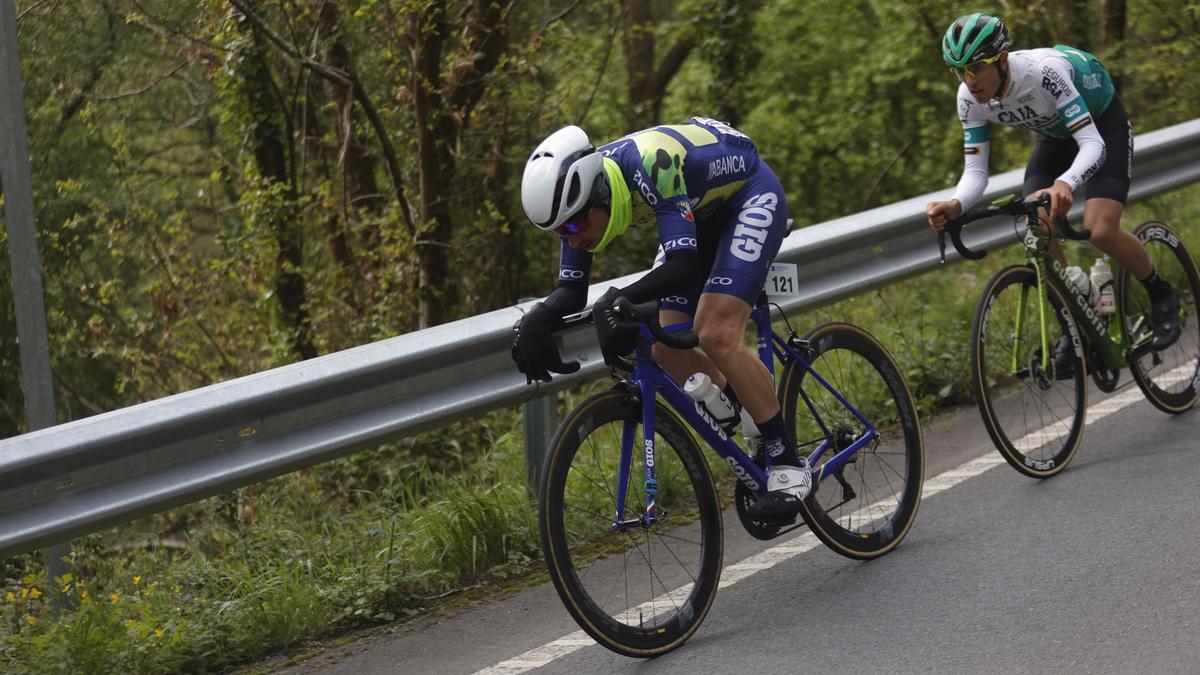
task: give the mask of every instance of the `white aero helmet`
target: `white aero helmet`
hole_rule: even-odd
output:
[[[528,217],[540,229],[553,230],[591,206],[599,192],[606,192],[607,182],[603,177],[602,157],[591,144],[586,133],[578,126],[571,125],[559,129],[538,145],[526,163],[521,186],[522,205]]]

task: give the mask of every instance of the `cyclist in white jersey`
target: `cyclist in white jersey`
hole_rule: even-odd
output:
[[[961,81],[957,98],[959,119],[964,129],[965,169],[952,198],[927,204],[928,222],[936,231],[971,207],[983,194],[988,183],[989,121],[1036,132],[1037,145],[1026,168],[1023,190],[1029,200],[1048,194],[1051,202],[1043,217],[1046,222],[1066,216],[1078,188],[1087,183],[1083,225],[1091,234],[1091,243],[1122,266],[1145,285],[1152,304],[1153,350],[1165,349],[1177,340],[1182,330],[1178,318],[1179,299],[1176,290],[1158,276],[1141,241],[1120,227],[1130,184],[1133,131],[1106,69],[1088,52],[1061,45],[1051,48],[1009,51],[1012,41],[1002,20],[981,12],[960,17],[950,26],[942,42],[943,59]],[[1056,360],[1070,361],[1067,344],[1056,346]],[[1059,244],[1053,243],[1053,253],[1065,267],[1066,260]]]

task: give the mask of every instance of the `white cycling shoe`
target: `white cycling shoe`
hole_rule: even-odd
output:
[[[812,477],[805,460],[801,458],[801,466],[775,465],[768,472],[768,491],[757,500],[747,511],[747,515],[754,520],[767,521],[785,519],[795,515],[801,510],[801,505],[812,489]]]

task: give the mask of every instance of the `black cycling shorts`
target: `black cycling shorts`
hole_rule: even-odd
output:
[[[1131,125],[1119,97],[1114,95],[1107,109],[1095,122],[1106,147],[1106,158],[1104,163],[1084,185],[1086,189],[1086,199],[1109,198],[1126,205],[1131,179],[1131,164],[1133,152],[1133,137]],[[1060,138],[1038,135],[1035,149],[1026,167],[1023,188],[1025,196],[1052,185],[1056,179],[1068,170],[1078,152],[1078,146],[1073,138]]]

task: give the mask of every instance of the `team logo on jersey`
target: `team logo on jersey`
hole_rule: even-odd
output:
[[[779,200],[778,196],[772,192],[767,192],[755,196],[745,202],[738,216],[738,221],[731,241],[730,252],[736,257],[747,262],[757,261],[760,257],[770,229]]]
[[[1027,105],[1013,110],[1003,110],[997,113],[997,119],[1002,123],[1010,125],[1020,125],[1031,122],[1036,120],[1038,116],[1036,111],[1031,107]]]
[[[686,236],[669,240],[661,244],[662,250],[668,252],[677,249],[694,249],[698,247],[697,238]]]
[[[729,155],[727,156],[718,158],[709,163],[707,179],[711,180],[716,177],[736,172],[745,173],[745,162],[744,157],[737,155]]]
[[[688,202],[681,201],[678,204],[679,209],[684,219],[690,222],[695,222],[695,218],[690,205]]]
[[[1078,104],[1073,104],[1065,109],[1063,112],[1064,117],[1068,119],[1072,118],[1076,116],[1082,111],[1082,107]]]
[[[1042,70],[1043,77],[1042,82],[1042,87],[1057,99],[1063,94],[1069,91],[1070,87],[1062,77],[1058,71],[1049,66],[1044,66]]]
[[[1081,79],[1084,88],[1089,89],[1095,89],[1101,87],[1101,76],[1097,73],[1084,75]]]
[[[636,170],[634,176],[639,191],[646,203],[652,206],[658,205],[658,196],[653,192],[645,181],[641,170]]]

